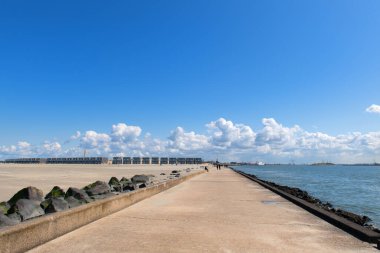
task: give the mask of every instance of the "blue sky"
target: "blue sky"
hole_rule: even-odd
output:
[[[380,2],[376,0],[358,1],[279,1],[59,1],[2,1],[0,11],[0,150],[0,158],[19,156],[39,156],[73,154],[86,147],[93,150],[93,154],[169,154],[177,152],[182,155],[205,154],[212,148],[228,159],[244,160],[257,159],[288,161],[294,154],[299,161],[330,159],[338,160],[346,156],[347,147],[334,151],[334,156],[311,155],[313,149],[321,149],[319,145],[306,147],[310,155],[272,152],[279,147],[269,146],[272,151],[257,149],[256,134],[265,132],[263,120],[272,118],[284,128],[292,129],[295,124],[309,133],[322,133],[332,137],[360,132],[365,140],[348,148],[364,153],[354,161],[379,159],[380,138],[366,135],[380,131],[380,114],[364,111],[372,104],[380,104]],[[221,145],[216,139],[222,133],[210,129],[211,122],[216,122],[221,118],[234,124],[249,126],[254,134],[252,142],[244,143],[244,150],[232,141]],[[143,131],[136,137],[140,141],[138,146],[130,137],[115,141],[111,126],[120,123],[138,127]],[[106,149],[98,143],[88,143],[85,138],[87,130],[110,135]],[[160,151],[144,149],[146,132],[163,143]],[[193,132],[206,142],[191,149],[194,140],[186,134]],[[178,126],[182,127],[188,142],[172,137]],[[61,148],[46,153],[41,146],[58,142]],[[17,146],[20,141],[29,143],[27,152]],[[288,149],[292,138],[304,138],[297,136],[284,138]],[[81,133],[74,142],[68,141],[77,131]],[[333,148],[336,143],[332,140],[328,147]],[[271,139],[264,138],[271,146]]]

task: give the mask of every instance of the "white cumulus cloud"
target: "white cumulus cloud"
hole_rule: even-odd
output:
[[[136,126],[129,126],[123,123],[120,123],[112,126],[112,131],[111,135],[115,142],[116,141],[120,141],[127,142],[133,140],[134,140],[139,137],[142,131],[142,130],[140,127]]]
[[[372,104],[372,105],[367,108],[366,107],[366,112],[372,113],[376,113],[380,114],[380,105]]]
[[[209,143],[209,139],[206,135],[197,134],[194,132],[185,132],[185,130],[181,127],[177,127],[176,129],[171,132],[171,134],[168,139],[169,139],[168,146],[171,150],[171,152],[182,151],[186,151],[203,150],[209,148],[210,144]]]
[[[109,150],[109,147],[111,138],[108,134],[102,133],[97,133],[96,131],[90,130],[91,131],[86,131],[84,135],[80,140],[81,142],[81,146],[83,146],[85,148],[92,149],[96,148],[105,150]]]
[[[249,126],[241,124],[235,124],[231,121],[229,121],[221,117],[219,120],[213,121],[206,125],[211,133],[211,141],[213,145],[223,147],[249,148],[253,146],[256,138],[256,134]]]

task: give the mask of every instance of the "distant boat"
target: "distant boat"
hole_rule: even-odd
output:
[[[257,161],[256,164],[258,166],[263,166],[266,164],[263,162]]]

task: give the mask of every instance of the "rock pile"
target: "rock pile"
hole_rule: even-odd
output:
[[[103,199],[109,197],[125,192],[133,191],[137,189],[148,187],[157,182],[154,179],[155,175],[136,175],[130,179],[124,177],[119,180],[115,177],[111,178],[108,183],[101,181],[97,181],[80,189],[71,186],[66,192],[58,186],[54,186],[52,190],[44,197],[43,192],[38,188],[31,186],[24,188],[19,191],[9,200],[5,202],[0,202],[0,227],[11,226],[27,220],[51,213],[62,211],[95,201],[99,199]]]
[[[323,202],[317,198],[311,196],[308,192],[298,188],[285,186],[277,184],[273,182],[262,180],[258,178],[254,175],[250,174],[250,176],[255,178],[269,185],[285,192],[315,205],[320,208],[328,211],[355,223],[368,228],[377,232],[380,232],[380,230],[376,228],[372,225],[368,224],[371,220],[369,217],[360,215],[340,209],[334,208],[332,204],[328,202]]]

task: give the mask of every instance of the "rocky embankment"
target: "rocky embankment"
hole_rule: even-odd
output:
[[[371,220],[369,217],[360,215],[334,207],[331,203],[327,202],[323,202],[317,198],[311,196],[308,192],[303,190],[299,188],[291,187],[280,185],[270,181],[266,181],[258,178],[255,175],[249,174],[250,176],[255,178],[260,181],[280,190],[313,204],[320,208],[328,211],[362,226],[377,232],[380,232],[380,230],[369,223]]]
[[[15,194],[12,198],[5,202],[0,202],[0,227],[12,226],[24,221],[48,214],[66,210],[98,200],[103,199],[149,186],[180,177],[183,174],[187,174],[191,172],[190,168],[183,170],[174,170],[168,175],[161,173],[160,176],[167,176],[159,180],[153,175],[136,175],[129,179],[124,177],[119,180],[117,177],[111,177],[108,183],[103,181],[97,181],[86,186],[80,189],[71,186],[66,192],[58,186],[54,186],[50,192],[45,197],[41,190],[35,187],[31,186],[22,189]]]

